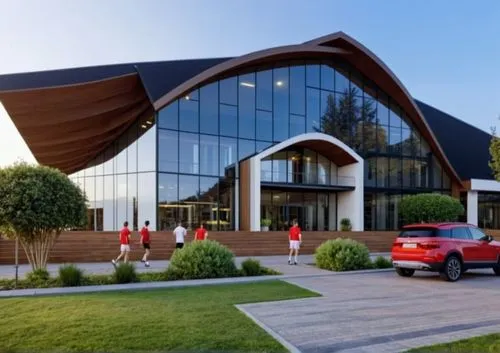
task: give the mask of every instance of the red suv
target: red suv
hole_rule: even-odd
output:
[[[394,267],[399,275],[405,277],[411,277],[416,270],[432,271],[439,272],[442,278],[448,281],[457,281],[466,270],[478,268],[492,268],[497,276],[500,276],[500,242],[494,241],[492,237],[484,233],[478,228],[472,225],[461,223],[441,223],[437,224],[417,224],[405,226],[393,244],[392,251],[392,259]]]

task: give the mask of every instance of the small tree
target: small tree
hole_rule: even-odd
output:
[[[426,222],[442,222],[457,221],[459,216],[461,216],[464,212],[464,208],[459,200],[446,195],[436,194],[418,194],[416,195],[409,195],[402,198],[399,207],[399,212],[402,219],[405,224]]]
[[[84,194],[66,175],[55,169],[47,167],[30,165],[25,163],[18,163],[10,167],[0,169],[0,233],[14,239],[18,238],[34,271],[46,267],[49,253],[62,231],[71,228],[84,226],[86,221],[86,199]]]
[[[500,181],[500,139],[496,134],[496,129],[492,127],[492,136],[489,148],[490,155],[491,159],[489,163],[489,165],[493,173],[496,180]]]

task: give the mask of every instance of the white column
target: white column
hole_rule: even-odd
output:
[[[257,155],[249,160],[250,178],[250,208],[249,206],[250,214],[250,231],[260,231],[260,221],[261,217],[260,213],[261,199],[261,194],[260,190],[261,182],[261,173],[260,169],[261,165],[261,160]]]
[[[473,190],[467,192],[467,222],[470,224],[477,226],[478,224],[478,192]]]
[[[239,231],[239,184],[239,178],[235,183],[234,194],[235,192],[234,199],[234,204],[232,209],[234,213],[234,222],[235,230],[238,231]]]
[[[354,190],[350,191],[342,191],[338,193],[338,210],[337,214],[338,216],[337,223],[340,230],[340,221],[344,218],[349,218],[351,222],[353,231],[364,231],[364,171],[363,160],[338,168],[339,177],[349,177],[354,178]]]

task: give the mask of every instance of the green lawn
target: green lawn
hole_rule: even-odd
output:
[[[454,342],[419,348],[407,351],[413,353],[493,353],[500,352],[500,334],[493,334]]]
[[[290,299],[302,297],[313,297],[317,294],[281,281],[267,281],[252,284],[218,285],[188,288],[131,292],[119,292],[64,296],[6,299],[0,300],[0,352],[167,352],[171,351],[226,352],[283,352],[287,350],[233,306],[237,304]]]

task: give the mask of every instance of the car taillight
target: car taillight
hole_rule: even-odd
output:
[[[393,247],[401,247],[402,243],[398,241],[394,241],[393,243]]]
[[[440,247],[440,243],[438,242],[421,242],[423,243],[418,243],[418,247],[427,250],[436,249]]]

